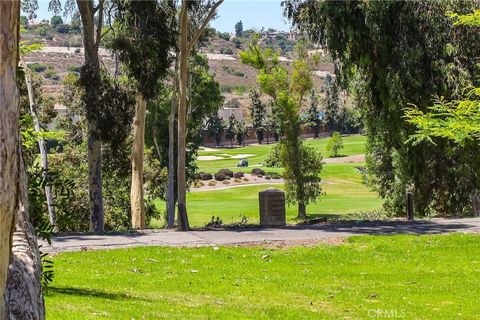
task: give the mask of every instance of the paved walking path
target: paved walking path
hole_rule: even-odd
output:
[[[229,245],[235,245],[253,243],[259,243],[267,241],[325,241],[329,239],[340,238],[356,235],[378,235],[411,234],[417,235],[430,234],[438,234],[454,232],[475,233],[480,233],[480,218],[467,218],[465,219],[436,219],[412,222],[402,221],[394,221],[359,223],[341,223],[323,224],[308,226],[293,226],[282,228],[261,228],[221,231],[196,231],[184,232],[164,230],[129,234],[83,235],[57,236],[52,238],[52,247],[43,241],[39,241],[44,252],[56,252],[105,249],[142,246],[162,246],[185,247]]]

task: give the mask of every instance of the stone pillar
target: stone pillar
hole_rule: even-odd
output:
[[[277,189],[267,189],[259,193],[260,222],[262,227],[275,227],[286,226],[285,192]]]

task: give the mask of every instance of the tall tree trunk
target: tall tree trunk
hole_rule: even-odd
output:
[[[30,112],[34,122],[34,128],[37,133],[41,132],[40,124],[36,110],[35,100],[33,88],[32,84],[31,73],[26,64],[23,58],[21,58],[21,63],[24,70],[27,89],[29,100]],[[55,211],[53,201],[53,196],[52,189],[50,183],[47,183],[44,188],[45,190],[46,200],[49,216],[50,224],[54,226],[54,230],[57,232]],[[48,173],[48,155],[47,151],[46,144],[43,138],[39,136],[38,141],[41,159],[41,164],[43,172],[43,177],[44,181],[48,181],[49,178]]]
[[[19,21],[20,1],[0,1],[0,138],[0,192],[0,319],[9,319],[44,320],[44,307],[40,281],[41,269],[40,258],[35,236],[27,215],[27,192],[26,177],[20,152],[18,92],[16,78],[18,58]],[[12,263],[9,269],[10,260]]]
[[[306,207],[304,203],[303,202],[299,202],[298,205],[298,214],[297,218],[300,219],[305,219],[307,218],[306,211]]]
[[[146,101],[140,92],[137,97],[136,111],[133,126],[133,138],[132,157],[131,161],[132,165],[132,175],[130,199],[131,203],[131,209],[132,227],[135,229],[145,229],[145,216],[144,193],[144,181],[143,177],[144,173],[144,146],[145,128],[146,106]]]
[[[189,32],[188,27],[188,23],[187,0],[182,0],[180,15],[180,32],[179,47],[180,51],[179,74],[179,94],[178,117],[178,149],[177,176],[178,210],[178,215],[182,230],[189,231],[189,225],[186,204],[186,122],[187,100],[188,63],[188,58],[191,51],[199,39],[201,35],[207,26],[209,21],[215,16],[217,7],[225,0],[219,0],[211,7],[209,12],[199,28],[194,34],[190,43],[188,39]]]
[[[172,101],[171,108],[168,120],[169,120],[169,134],[168,157],[168,198],[167,202],[168,210],[168,227],[173,228],[175,224],[175,208],[176,204],[175,187],[175,155],[174,157],[175,149],[175,124],[177,103],[176,102],[176,74],[175,72],[172,96]]]
[[[5,305],[4,297],[12,242],[12,234],[14,226],[14,216],[18,209],[19,177],[19,138],[18,134],[19,128],[19,115],[18,94],[16,82],[16,76],[18,53],[18,29],[20,1],[0,1],[0,117],[0,230],[0,319],[4,319]]]
[[[179,53],[177,50],[176,55],[173,80],[172,81],[172,88],[171,107],[169,116],[168,120],[169,132],[168,155],[168,180],[167,203],[167,209],[168,219],[167,224],[169,228],[174,228],[175,224],[175,209],[176,205],[175,184],[175,128],[177,109],[177,104],[178,68],[178,61]]]
[[[88,103],[97,103],[99,94],[96,81],[100,81],[100,67],[98,54],[98,50],[103,22],[103,10],[104,0],[99,0],[98,5],[95,9],[94,4],[92,0],[77,0],[77,4],[82,22],[83,28],[83,38],[85,53],[85,63],[83,72],[88,73],[88,78],[97,80],[85,84],[86,98]],[[101,143],[98,126],[91,114],[87,119],[88,123],[88,152],[89,184],[90,216],[90,232],[101,233],[104,231],[104,214],[103,201],[102,178],[102,158]],[[94,20],[95,12],[98,12],[98,27],[96,30]],[[93,109],[93,106],[85,106],[88,108]]]
[[[90,218],[90,232],[103,233],[104,227],[103,193],[102,184],[102,162],[101,141],[95,133],[97,132],[96,126],[93,122],[89,124],[88,149],[89,186]]]
[[[26,172],[21,157],[21,153],[19,150],[20,158],[20,166],[18,204],[18,209],[15,216],[15,230],[13,234],[11,263],[9,267],[8,279],[5,296],[6,310],[6,319],[13,320],[45,320],[45,309],[42,291],[41,280],[42,266],[40,254],[34,228],[30,221],[28,213],[27,182]]]
[[[183,0],[180,15],[180,44],[179,79],[179,95],[178,118],[178,152],[177,175],[178,211],[179,220],[182,230],[187,231],[189,230],[188,218],[186,204],[186,111],[187,103],[186,99],[187,91],[187,79],[188,49],[188,24],[187,1]]]

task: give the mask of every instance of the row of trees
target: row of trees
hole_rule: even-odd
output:
[[[314,89],[310,89],[310,95],[308,101],[308,110],[300,113],[302,126],[310,128],[314,134],[314,138],[318,138],[320,133],[324,129],[331,133],[337,131],[341,133],[359,133],[363,128],[363,117],[358,109],[352,104],[356,101],[350,101],[351,105],[347,107],[346,102],[342,102],[340,98],[337,85],[331,76],[327,76],[325,81],[326,85],[326,93],[325,98],[320,100]],[[229,140],[233,148],[233,141],[237,141],[238,145],[243,145],[246,137],[247,127],[251,127],[254,130],[258,143],[261,144],[266,140],[267,144],[271,142],[269,140],[272,135],[276,143],[282,134],[279,116],[274,103],[266,103],[261,101],[261,93],[257,90],[252,90],[250,94],[251,103],[249,108],[250,114],[250,123],[247,124],[243,119],[238,120],[233,113],[226,122],[216,114],[208,120],[206,128],[210,137],[213,137],[217,146],[220,145],[223,134]]]

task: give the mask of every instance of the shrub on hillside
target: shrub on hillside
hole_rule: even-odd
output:
[[[36,62],[28,65],[29,68],[34,71],[38,73],[41,72],[45,71],[47,69],[47,65],[42,63],[36,63]]]
[[[221,54],[233,55],[231,54],[233,54],[233,50],[231,48],[227,47],[223,47],[219,50]]]
[[[69,33],[70,27],[70,25],[61,23],[62,24],[59,24],[55,27],[56,31],[60,33],[65,34]]]
[[[38,35],[42,36],[42,37],[47,35],[47,29],[43,26],[39,26],[41,27],[37,27],[35,31]]]
[[[230,34],[227,32],[217,32],[217,36],[222,39],[228,41],[230,40]]]
[[[44,73],[45,78],[53,80],[58,80],[59,78],[59,77],[57,73],[54,69],[47,69]]]

